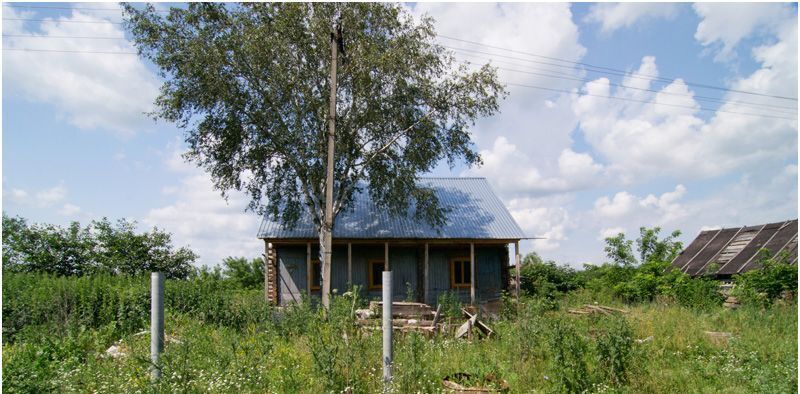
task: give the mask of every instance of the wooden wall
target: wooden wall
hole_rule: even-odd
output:
[[[456,257],[469,257],[469,247],[465,245],[451,246],[429,245],[429,264],[427,298],[422,299],[422,265],[424,249],[419,246],[395,246],[389,245],[390,269],[394,272],[393,296],[396,301],[407,300],[409,287],[414,301],[422,301],[435,306],[438,296],[447,291],[455,291],[463,302],[468,303],[470,299],[470,288],[450,289],[450,259]],[[505,245],[475,245],[476,271],[476,300],[486,300],[498,298],[505,285],[503,281],[504,267],[508,267],[508,253]],[[301,295],[307,291],[306,246],[302,245],[291,246],[276,246],[279,268],[279,284],[280,302],[284,304],[299,300]],[[352,244],[352,275],[353,283],[362,286],[362,295],[371,300],[381,298],[381,290],[368,290],[368,278],[369,260],[384,260],[384,245],[364,245]],[[340,294],[347,290],[347,245],[335,245],[333,252],[333,261],[331,269],[332,281],[331,289]],[[311,260],[319,260],[319,248],[313,244]],[[312,296],[319,296],[319,291],[312,291]]]

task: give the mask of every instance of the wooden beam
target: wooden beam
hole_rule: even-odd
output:
[[[514,243],[515,259],[515,293],[517,301],[519,301],[520,292],[521,272],[521,257],[519,249],[519,241]]]
[[[305,245],[307,245],[306,253],[307,253],[306,257],[307,279],[307,292],[310,298],[311,292],[312,280],[312,276],[311,251],[311,243],[309,242]]]
[[[347,274],[348,286],[352,286],[353,282],[352,281],[352,244],[348,242],[347,247]]]
[[[269,241],[265,239],[264,242],[264,301],[269,302],[269,252],[270,246]]]
[[[476,269],[474,247],[474,243],[470,243],[470,300],[472,305],[475,305],[475,299],[476,293],[475,295],[476,285]]]
[[[390,243],[386,242],[384,244],[385,248],[384,252],[384,271],[390,271],[389,260],[389,244]]]
[[[429,244],[425,242],[424,247],[423,280],[423,303],[427,303],[427,299],[429,283],[428,277],[429,267]]]

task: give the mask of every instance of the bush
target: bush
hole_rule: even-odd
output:
[[[520,270],[521,281],[520,288],[528,294],[534,296],[544,297],[553,299],[559,295],[574,290],[583,286],[583,284],[575,270],[567,266],[557,266],[554,261],[544,261],[534,252],[526,256]]]
[[[605,380],[614,385],[622,385],[627,383],[627,374],[632,353],[633,337],[633,333],[630,326],[624,318],[616,316],[611,316],[605,320],[597,337],[596,345],[596,349],[598,357],[598,370]]]
[[[186,248],[173,249],[171,235],[155,228],[149,233],[135,233],[136,223],[121,219],[114,225],[105,218],[99,221],[93,221],[84,228],[77,222],[72,222],[67,228],[46,224],[29,224],[22,218],[11,218],[3,214],[3,272],[34,272],[68,276],[80,276],[100,273],[113,274],[138,275],[154,271],[163,272],[167,278],[187,278],[198,255]]]
[[[17,334],[30,330],[38,331],[42,329],[54,333],[86,327],[95,328],[111,325],[117,337],[146,328],[150,317],[150,290],[148,277],[122,277],[107,275],[96,275],[80,277],[62,277],[45,274],[6,273],[3,277],[3,341],[13,341]],[[168,313],[175,312],[189,315],[207,324],[214,324],[241,329],[253,324],[262,324],[272,320],[272,308],[265,302],[261,290],[241,290],[230,281],[209,276],[188,280],[167,280],[165,284],[165,308]]]
[[[551,360],[550,372],[554,383],[561,392],[577,393],[584,392],[591,384],[587,362],[585,356],[588,352],[587,342],[579,335],[574,327],[568,320],[557,318],[551,321],[550,328],[550,334],[547,339]]]
[[[798,276],[797,265],[790,263],[792,256],[785,254],[774,257],[770,256],[766,250],[762,250],[758,258],[760,269],[754,269],[734,277],[736,286],[733,293],[743,303],[767,307],[787,292],[792,298],[796,297]]]
[[[248,261],[246,257],[228,257],[223,260],[223,269],[222,274],[242,288],[252,289],[263,288],[264,284],[264,260],[260,258],[254,258]]]

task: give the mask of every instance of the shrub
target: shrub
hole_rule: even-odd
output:
[[[632,353],[633,335],[632,329],[624,318],[616,316],[613,316],[603,319],[601,327],[597,336],[596,347],[598,359],[599,372],[605,380],[615,385],[621,385],[627,383],[627,374]]]
[[[243,288],[252,289],[263,288],[264,284],[264,260],[260,258],[254,258],[248,261],[246,257],[228,257],[223,260],[223,267],[222,274],[227,278],[236,283],[238,287]]]
[[[535,252],[526,256],[520,270],[521,281],[520,288],[530,295],[553,299],[560,294],[580,288],[583,284],[575,270],[567,266],[557,266],[554,261],[543,261]]]
[[[761,269],[754,269],[734,277],[736,285],[733,292],[743,303],[767,307],[771,304],[786,292],[796,297],[798,276],[797,265],[790,263],[792,257],[787,254],[772,257],[766,250],[762,250],[757,258]]]
[[[461,317],[462,315],[461,309],[462,305],[457,293],[453,291],[447,291],[440,294],[437,300],[437,304],[442,306],[441,313],[443,316],[450,317]]]
[[[171,235],[155,228],[151,232],[135,233],[136,223],[121,219],[115,225],[105,218],[99,221],[93,221],[84,228],[77,222],[72,222],[67,228],[46,224],[29,224],[22,218],[11,218],[3,214],[3,272],[35,272],[71,276],[82,276],[96,273],[138,275],[153,271],[164,272],[167,278],[187,278],[198,255],[186,248],[173,249]]]
[[[557,386],[559,391],[573,393],[579,393],[585,391],[590,385],[589,372],[585,356],[588,351],[586,341],[580,337],[570,322],[564,319],[556,318],[551,321],[550,332],[547,339],[551,360],[550,373],[553,378],[553,383]]]

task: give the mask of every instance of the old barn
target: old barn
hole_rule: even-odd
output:
[[[374,204],[368,193],[357,193],[351,210],[341,212],[336,219],[333,234],[333,248],[331,274],[331,289],[342,293],[352,284],[361,286],[370,298],[379,298],[381,293],[381,273],[385,270],[393,271],[393,297],[396,301],[410,300],[432,304],[442,292],[452,291],[464,302],[477,303],[498,298],[509,283],[508,268],[510,264],[509,245],[514,245],[514,261],[519,262],[518,241],[525,238],[521,229],[484,178],[420,178],[419,183],[434,190],[442,206],[449,210],[446,224],[438,229],[414,218],[412,213],[393,217]],[[268,259],[266,281],[267,298],[273,303],[282,304],[298,301],[303,293],[320,296],[319,237],[309,216],[290,229],[265,217],[257,235],[264,241]]]
[[[791,263],[797,264],[797,247],[798,219],[788,221],[749,226],[703,231],[694,239],[692,243],[673,260],[672,266],[691,276],[698,276],[705,275],[721,279],[727,279],[732,276],[758,267],[758,258],[760,249],[765,249],[773,256],[787,253]]]

